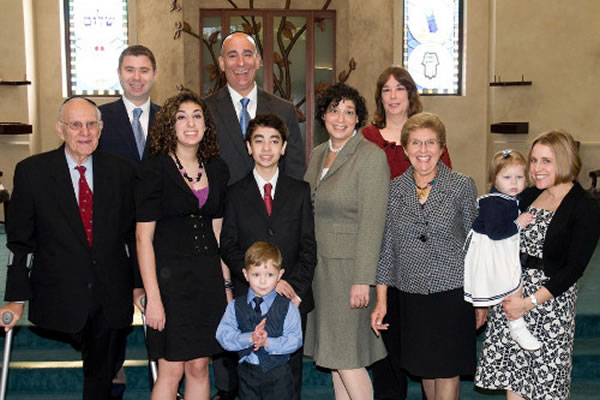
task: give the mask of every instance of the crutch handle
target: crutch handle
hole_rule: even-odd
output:
[[[13,320],[13,313],[9,311],[4,311],[2,314],[2,321],[4,325],[6,325],[10,324]]]
[[[4,349],[2,369],[1,377],[0,382],[0,400],[5,400],[6,396],[6,392],[8,380],[8,372],[12,342],[13,329],[12,328],[7,331],[4,344]],[[1,318],[3,323],[6,325],[10,324],[13,320],[14,316],[13,313],[7,310],[3,312]]]

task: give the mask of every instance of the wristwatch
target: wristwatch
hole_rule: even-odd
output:
[[[539,304],[537,299],[534,294],[531,294],[529,297],[532,304],[537,307]]]

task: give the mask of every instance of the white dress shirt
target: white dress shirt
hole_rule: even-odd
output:
[[[251,119],[255,118],[257,110],[257,86],[255,81],[252,91],[245,97],[250,100],[247,106],[247,110],[249,115]],[[227,87],[235,109],[239,121],[242,109],[242,105],[240,101],[243,97],[237,92],[228,84]]]
[[[255,167],[253,170],[253,174],[261,195],[261,198],[264,198],[264,192],[265,192],[264,188],[265,184],[270,183],[271,183],[272,187],[271,192],[271,198],[274,199],[275,197],[276,184],[278,179],[279,171],[278,167],[277,169],[271,180],[267,181],[259,175]]]
[[[131,124],[133,120],[133,111],[136,107],[142,109],[142,113],[139,118],[145,138],[147,139],[150,114],[150,106],[151,102],[150,98],[143,104],[141,106],[137,106],[125,97],[125,96],[121,96],[126,109],[130,123]]]

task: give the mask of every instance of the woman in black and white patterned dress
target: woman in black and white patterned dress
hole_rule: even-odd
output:
[[[521,231],[521,245],[524,289],[522,298],[507,298],[503,304],[490,309],[486,334],[475,377],[476,386],[489,389],[507,390],[507,399],[569,399],[575,326],[575,306],[577,295],[577,281],[582,275],[594,251],[600,235],[600,208],[575,179],[581,168],[581,162],[575,142],[569,133],[557,131],[551,131],[541,135],[534,141],[529,155],[530,177],[536,185],[522,192],[522,207],[535,216],[534,221]],[[532,352],[524,351],[509,337],[507,320],[502,311],[502,306],[510,321],[523,316],[529,329],[542,344],[542,349]]]

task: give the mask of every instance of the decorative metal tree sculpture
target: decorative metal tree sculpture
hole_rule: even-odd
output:
[[[304,97],[296,101],[292,97],[292,83],[290,55],[298,40],[307,29],[306,23],[298,27],[285,16],[282,16],[275,36],[277,48],[273,53],[273,84],[274,94],[275,94],[294,103],[300,122],[305,122],[305,117],[301,107],[307,99]],[[219,41],[220,31],[215,31],[207,38],[193,32],[189,24],[185,21],[176,23],[174,39],[178,39],[183,31],[201,41],[210,55],[211,62],[206,67],[212,86],[208,91],[209,94],[218,90],[226,85],[226,79],[224,73],[220,70],[218,60],[220,46]],[[262,24],[253,16],[242,16],[242,28],[244,32],[254,38],[259,53],[263,55],[263,45],[260,35]],[[344,70],[338,74],[338,81],[345,82],[356,68],[356,61],[352,57],[348,64],[348,70]],[[329,86],[331,82],[317,82],[314,90],[318,94]],[[170,11],[181,11],[181,7],[176,0],[169,0],[171,4]],[[323,32],[325,28],[324,19],[316,17],[314,23]],[[326,0],[320,9],[327,10],[332,0]],[[286,0],[283,10],[289,10],[291,6],[291,0]],[[232,0],[224,0],[234,8],[241,8]],[[254,0],[249,0],[248,9],[254,9]]]

